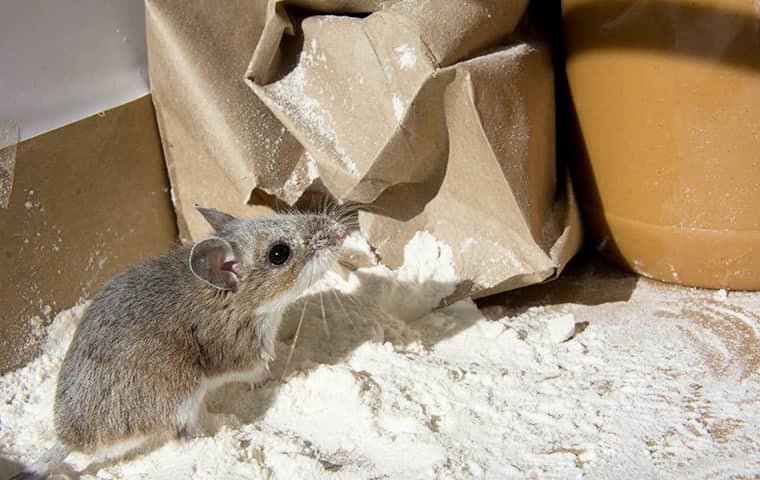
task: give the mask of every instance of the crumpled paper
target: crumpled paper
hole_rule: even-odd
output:
[[[231,2],[229,11],[220,12],[198,2],[177,3],[167,0],[146,0],[152,85],[182,234],[189,239],[204,233],[191,204],[202,203],[239,214],[250,213],[251,204],[296,204],[308,191],[321,190],[340,200],[364,204],[359,224],[383,262],[394,268],[400,264],[405,244],[418,230],[426,230],[453,249],[456,271],[463,281],[452,298],[488,295],[555,277],[580,246],[580,222],[565,167],[556,168],[554,132],[554,89],[550,51],[537,40],[517,31],[528,1],[493,0],[449,2],[434,0],[365,1],[353,2],[323,0]]]

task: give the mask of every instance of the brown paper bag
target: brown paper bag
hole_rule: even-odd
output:
[[[557,274],[580,245],[580,226],[572,191],[562,168],[558,176],[555,161],[553,77],[549,51],[534,40],[518,41],[514,31],[525,9],[526,1],[443,2],[435,0],[376,1],[307,1],[231,2],[224,12],[199,2],[180,3],[163,0],[147,0],[151,78],[182,234],[192,239],[204,232],[191,203],[204,203],[242,214],[262,195],[292,205],[310,188],[324,188],[337,199],[370,205],[360,216],[361,227],[384,262],[394,268],[402,260],[404,244],[422,229],[453,248],[457,272],[464,281],[453,297],[486,295],[546,280]]]

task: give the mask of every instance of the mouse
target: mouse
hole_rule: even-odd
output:
[[[206,393],[224,384],[237,381],[259,383],[268,377],[269,365],[275,358],[275,341],[284,310],[334,265],[348,232],[339,211],[323,213],[280,213],[267,217],[240,219],[215,209],[195,206],[212,228],[213,234],[191,245],[182,246],[118,274],[99,291],[86,308],[59,370],[54,405],[54,423],[58,442],[37,461],[12,479],[44,478],[73,451],[114,459],[134,450],[153,438],[178,439],[204,435],[211,418],[204,405]]]

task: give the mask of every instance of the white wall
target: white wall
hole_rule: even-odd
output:
[[[19,126],[21,140],[26,139],[139,97],[148,92],[147,65],[143,0],[0,0],[0,123],[15,122]]]

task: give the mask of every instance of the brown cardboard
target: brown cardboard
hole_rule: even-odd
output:
[[[60,310],[67,308],[83,298],[89,298],[114,274],[126,267],[170,248],[176,243],[176,230],[169,200],[165,170],[151,99],[146,96],[127,104],[19,143],[17,147],[14,183],[8,208],[0,210],[0,347],[0,373],[21,366],[35,354],[42,327]]]
[[[452,247],[463,284],[455,296],[481,295],[542,281],[558,273],[580,244],[580,229],[575,204],[562,168],[557,175],[554,141],[553,77],[549,52],[539,41],[514,34],[527,1],[442,2],[434,1],[376,2],[283,1],[233,2],[225,13],[199,2],[147,0],[149,57],[151,80],[183,239],[196,238],[207,231],[191,204],[209,202],[237,213],[251,212],[253,202],[294,204],[309,189],[325,188],[333,197],[366,205],[359,222],[385,263],[398,266],[405,244],[417,230],[426,230]],[[249,88],[240,79],[245,72]]]
[[[594,243],[601,251],[636,272],[668,282],[713,288],[760,289],[760,156],[760,67],[759,6],[754,0],[717,0],[650,2],[602,2],[587,0],[563,1],[567,52],[567,71],[581,142],[576,168],[580,196]]]

